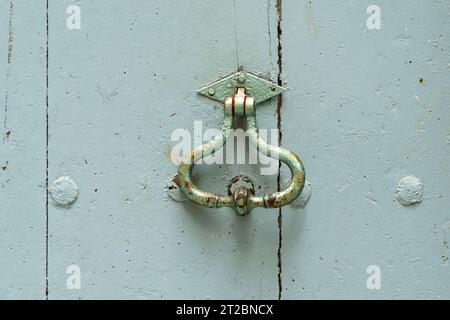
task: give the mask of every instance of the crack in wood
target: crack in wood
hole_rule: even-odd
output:
[[[14,7],[13,2],[14,1],[10,0],[9,5],[9,18],[8,37],[8,51],[7,60],[8,64],[12,64],[13,50],[14,35],[13,28],[13,21]]]
[[[276,9],[277,23],[277,35],[278,49],[277,47],[278,58],[277,62],[278,66],[278,74],[277,79],[278,85],[282,86],[282,44],[281,40],[282,34],[282,0],[277,0],[275,5]],[[282,211],[280,206],[278,213],[278,221],[277,219],[278,227],[278,252],[277,250],[278,266],[278,299],[281,300],[283,287],[282,286]],[[277,128],[279,133],[278,136],[278,145],[281,146],[282,142],[281,119],[282,99],[282,95],[278,95],[277,100]],[[281,162],[279,162],[277,181],[277,190],[280,191],[281,167]]]
[[[14,38],[13,25],[14,5],[12,0],[9,0],[9,15],[8,36],[8,40],[7,61],[8,65],[6,75],[6,84],[4,104],[3,135],[3,143],[9,140],[9,135],[10,131],[7,124],[8,122],[8,107],[9,109],[8,101],[8,97],[9,93],[8,90],[9,84],[9,80],[11,73],[11,67],[13,55],[13,46]]]
[[[45,154],[46,160],[45,183],[46,189],[45,212],[45,222],[46,226],[45,233],[45,299],[48,300],[49,298],[49,231],[49,91],[49,25],[49,0],[46,0],[46,43],[46,67],[45,92],[46,106],[45,113],[46,139]]]

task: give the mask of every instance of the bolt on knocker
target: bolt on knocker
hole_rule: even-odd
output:
[[[256,123],[256,104],[269,99],[281,93],[286,89],[254,75],[240,71],[199,90],[199,94],[224,103],[224,119],[221,131],[218,135],[206,143],[192,150],[186,159],[180,163],[177,179],[180,188],[189,199],[197,204],[211,208],[232,207],[238,215],[247,215],[254,207],[262,207],[269,208],[280,207],[290,203],[298,197],[302,191],[305,181],[304,167],[298,156],[291,152],[280,147],[268,144],[261,138]],[[236,117],[243,119],[247,135],[251,143],[255,146],[257,150],[267,156],[283,162],[288,166],[291,172],[291,180],[286,189],[261,196],[256,196],[251,180],[241,178],[231,182],[228,197],[198,189],[192,180],[191,173],[196,162],[201,159],[213,154],[225,145],[234,127],[233,121]]]

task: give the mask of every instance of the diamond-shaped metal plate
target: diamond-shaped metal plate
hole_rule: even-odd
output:
[[[197,93],[217,101],[224,102],[225,97],[236,94],[238,88],[243,86],[246,90],[246,94],[254,98],[257,105],[258,104],[282,93],[287,89],[276,84],[261,78],[251,73],[240,71],[228,76],[213,83],[198,90]]]

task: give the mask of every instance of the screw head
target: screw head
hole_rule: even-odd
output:
[[[208,94],[211,96],[212,96],[216,93],[215,92],[214,88],[209,88],[208,90]]]

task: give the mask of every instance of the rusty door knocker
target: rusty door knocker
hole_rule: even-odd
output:
[[[177,179],[179,187],[190,200],[200,205],[212,208],[231,207],[240,215],[246,215],[255,207],[273,208],[283,206],[293,201],[301,194],[305,181],[305,171],[301,161],[297,155],[285,149],[267,143],[261,139],[256,124],[256,104],[271,98],[281,93],[287,89],[248,73],[240,71],[203,88],[197,91],[198,93],[218,101],[224,102],[224,119],[221,132],[208,142],[194,149],[180,164]],[[200,190],[192,181],[191,173],[197,161],[220,150],[226,143],[234,127],[233,122],[233,117],[244,117],[246,134],[252,144],[260,152],[269,157],[282,161],[289,167],[291,174],[291,179],[287,189],[257,197],[251,187],[245,185],[237,186],[230,195],[226,196]]]

